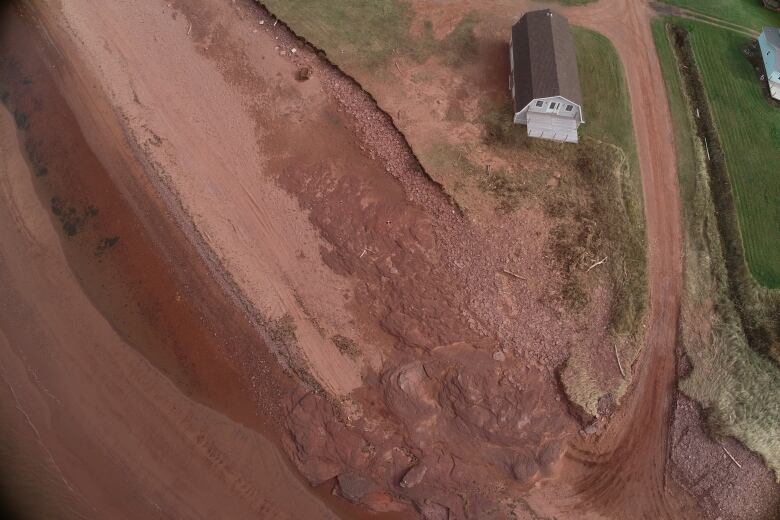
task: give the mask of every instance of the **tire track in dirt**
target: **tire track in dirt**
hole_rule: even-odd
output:
[[[600,511],[609,516],[622,517],[630,511],[642,518],[685,518],[695,509],[689,496],[667,479],[667,464],[669,460],[671,424],[676,388],[676,344],[682,292],[682,221],[671,115],[650,25],[652,12],[647,2],[632,0],[601,0],[586,7],[566,9],[566,13],[572,23],[598,31],[608,37],[616,48],[622,61],[631,98],[632,112],[642,178],[647,229],[650,306],[644,347],[632,388],[604,436],[594,443],[575,446],[568,470],[574,478],[573,511],[582,509]]]

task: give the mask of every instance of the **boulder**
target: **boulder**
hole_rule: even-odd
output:
[[[399,485],[404,488],[411,488],[417,485],[421,482],[425,475],[427,471],[427,467],[423,464],[417,464],[408,471],[404,476]]]
[[[379,486],[374,481],[355,472],[349,471],[338,475],[337,480],[339,494],[344,498],[354,503],[360,503],[365,496],[378,490]]]

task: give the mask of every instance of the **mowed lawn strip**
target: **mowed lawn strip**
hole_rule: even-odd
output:
[[[780,110],[769,103],[755,72],[741,50],[750,42],[748,38],[727,30],[692,21],[680,22],[689,30],[696,61],[714,114],[715,123],[723,148],[727,170],[732,183],[746,258],[752,275],[762,285],[772,288],[780,288]]]
[[[665,3],[688,9],[707,16],[734,23],[759,32],[763,26],[769,25],[780,26],[780,13],[773,12],[763,7],[761,0],[661,0]]]
[[[629,93],[624,77],[624,70],[616,51],[609,40],[599,33],[578,27],[572,27],[577,51],[578,70],[582,87],[585,124],[581,127],[582,135],[620,147],[625,153],[633,171],[638,172],[638,159],[635,142]],[[640,182],[639,176],[635,175],[635,181]]]

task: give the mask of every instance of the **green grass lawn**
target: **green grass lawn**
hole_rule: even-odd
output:
[[[750,42],[748,38],[724,29],[697,22],[686,21],[682,24],[689,29],[696,60],[714,113],[715,122],[724,150],[726,166],[732,183],[746,258],[752,275],[762,285],[772,288],[780,288],[780,109],[773,107],[766,99],[756,74],[742,52],[743,46]]]
[[[780,26],[780,13],[776,13],[764,8],[760,0],[661,0],[667,3],[681,7],[730,22],[758,31],[766,25]]]
[[[695,134],[692,109],[683,94],[683,83],[679,68],[665,29],[667,20],[655,20],[652,29],[667,89],[675,135],[679,181],[683,206],[685,237],[685,291],[681,324],[684,349],[693,366],[692,372],[679,383],[682,391],[704,407],[712,429],[716,434],[733,436],[763,457],[776,476],[780,479],[780,398],[776,395],[780,382],[780,371],[774,363],[751,348],[740,326],[741,321],[729,295],[728,280],[714,206],[709,186],[709,174],[704,166],[705,152],[700,140]],[[715,299],[715,311],[712,317],[712,335],[701,341],[692,329],[701,319],[701,303]]]
[[[634,171],[639,171],[634,136],[629,94],[624,78],[623,67],[611,42],[601,34],[574,26],[573,33],[577,49],[578,70],[582,86],[585,123],[581,128],[582,135],[618,146],[625,152]]]
[[[407,54],[426,46],[408,36],[413,14],[407,3],[397,0],[264,0],[264,4],[277,16],[291,27],[296,33],[327,52],[330,59],[340,66],[352,64],[372,69],[384,64],[393,53]]]

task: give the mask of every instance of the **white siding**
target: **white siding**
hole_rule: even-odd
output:
[[[780,100],[780,83],[777,83],[774,82],[770,83],[770,89],[772,97],[778,100]]]
[[[528,136],[558,141],[576,143],[578,142],[577,127],[583,123],[582,111],[580,106],[560,96],[536,99],[521,111],[515,114],[514,123],[519,124],[524,124],[528,126]]]
[[[578,143],[578,120],[568,117],[561,117],[557,115],[549,113],[529,112],[527,118],[528,136],[557,141],[573,143]]]

